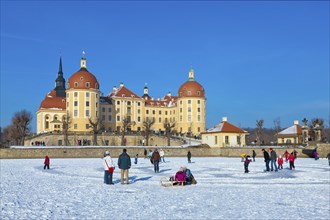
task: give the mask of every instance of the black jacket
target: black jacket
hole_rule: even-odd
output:
[[[265,161],[266,160],[270,160],[270,158],[269,154],[266,150],[263,152],[264,156]]]
[[[130,156],[126,153],[125,152],[121,154],[118,159],[118,165],[120,169],[130,169],[131,165],[131,161]]]

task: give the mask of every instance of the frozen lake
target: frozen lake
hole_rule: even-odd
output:
[[[330,171],[327,159],[314,160],[309,158],[298,158],[295,162],[296,170],[292,171],[287,168],[288,164],[284,162],[284,170],[277,172],[263,172],[264,166],[263,159],[258,158],[249,165],[250,173],[245,174],[241,158],[224,158],[220,157],[202,158],[192,158],[193,163],[188,164],[186,158],[182,157],[165,158],[168,162],[160,164],[160,173],[154,174],[153,166],[148,159],[139,158],[138,164],[134,165],[132,157],[132,167],[129,172],[131,185],[120,185],[120,173],[117,166],[114,175],[114,185],[104,185],[103,180],[103,165],[101,159],[51,159],[51,170],[43,170],[43,159],[23,159],[1,160],[1,214],[0,219],[330,219]],[[181,166],[186,166],[191,169],[198,183],[194,185],[179,187],[162,187],[159,182],[160,178],[172,176]],[[113,158],[114,163],[117,164],[117,158]]]

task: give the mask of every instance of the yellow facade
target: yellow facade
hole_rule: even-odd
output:
[[[42,133],[56,131],[61,131],[62,129],[62,119],[65,114],[66,114],[65,110],[56,110],[49,109],[45,110],[38,110],[36,114],[37,114],[37,133]]]
[[[240,134],[236,133],[209,133],[205,134],[202,134],[202,143],[205,144],[209,145],[211,147],[241,147],[246,146],[246,142],[245,142],[247,134],[243,133]]]
[[[200,97],[185,95],[187,96],[172,96],[168,94],[162,99],[155,100],[141,97],[130,92],[122,83],[117,90],[115,87],[112,92],[113,96],[100,97],[100,92],[97,85],[93,88],[93,80],[95,77],[86,70],[86,58],[81,58],[81,70],[70,77],[65,99],[66,105],[66,109],[62,111],[57,111],[61,122],[64,115],[68,115],[71,121],[69,127],[69,131],[78,132],[90,132],[91,128],[89,120],[99,118],[102,122],[106,131],[121,131],[123,119],[129,118],[132,123],[128,130],[137,131],[144,131],[143,121],[154,119],[156,121],[151,128],[154,132],[165,131],[163,122],[175,123],[174,130],[180,133],[190,133],[190,135],[198,135],[206,130],[206,99],[204,95],[204,89]],[[49,109],[37,110],[37,132],[40,133],[53,131],[55,128],[50,126],[46,129],[43,123],[46,119],[45,116],[52,118],[57,113]],[[194,82],[194,75],[193,70],[189,70],[189,80]],[[118,97],[115,93],[121,89],[127,92]],[[81,76],[74,76],[81,72],[82,70],[84,74],[91,74],[92,76],[87,75]],[[145,86],[144,92],[146,95],[148,91]],[[191,87],[187,87],[187,95]],[[82,87],[80,81],[85,81]],[[62,127],[56,128],[62,130]]]

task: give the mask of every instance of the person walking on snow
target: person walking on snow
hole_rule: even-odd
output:
[[[281,155],[279,155],[278,160],[278,170],[282,170],[283,168],[283,159]]]
[[[111,156],[110,158],[110,154],[109,151],[105,151],[104,158],[103,157],[104,171],[104,183],[107,184],[113,185],[113,180],[112,182],[113,176],[113,172],[109,171],[109,168],[114,168],[113,162]]]
[[[157,148],[156,147],[151,157],[151,160],[154,166],[154,171],[155,173],[159,173],[159,169],[160,155]]]
[[[250,162],[252,161],[249,157],[251,156],[248,155],[245,157],[244,164],[245,173],[248,173],[249,171],[248,167]]]
[[[165,164],[164,154],[165,154],[163,150],[164,149],[160,149],[159,153],[161,158],[161,162],[164,162]]]
[[[47,169],[45,168],[49,169],[50,164],[50,160],[48,156],[48,155],[45,156],[44,165],[44,169]]]
[[[191,163],[191,156],[192,156],[190,151],[188,151],[187,155],[188,163]]]
[[[290,170],[295,169],[294,160],[295,160],[294,153],[293,151],[289,156],[288,159],[290,166]]]
[[[252,152],[253,163],[254,162],[255,162],[256,153],[254,149]]]
[[[274,150],[271,148],[270,147],[271,153],[270,157],[271,161],[271,171],[274,171],[274,167],[275,168],[275,172],[276,172],[278,171],[277,166],[277,155],[275,151],[276,150]]]
[[[264,149],[262,149],[262,151],[264,155],[264,161],[266,166],[266,170],[267,172],[270,171],[269,165],[270,159],[269,153]]]
[[[129,184],[129,170],[131,166],[131,159],[129,155],[128,156],[127,151],[124,147],[123,152],[119,157],[118,160],[118,166],[121,170],[121,184],[124,184],[124,174],[126,177],[126,184]]]

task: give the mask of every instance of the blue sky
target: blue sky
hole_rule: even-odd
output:
[[[23,109],[30,111],[34,115],[32,127],[35,132],[36,117],[35,113],[47,93],[53,89],[58,70],[60,51],[62,51],[63,70],[66,80],[79,69],[82,50],[86,51],[87,67],[98,79],[101,91],[105,94],[109,93],[114,85],[118,86],[120,82],[135,93],[142,96],[144,84],[148,82],[149,94],[155,98],[162,97],[169,91],[176,95],[179,88],[188,78],[188,71],[191,65],[195,71],[195,79],[205,87],[207,99],[207,128],[220,122],[223,116],[227,116],[229,122],[242,127],[255,127],[256,120],[263,118],[265,127],[274,127],[273,119],[280,118],[282,127],[290,127],[295,119],[322,117],[329,123],[329,1],[233,1],[178,1],[127,1],[123,2],[115,1],[1,1],[1,127],[8,126],[14,113]]]

